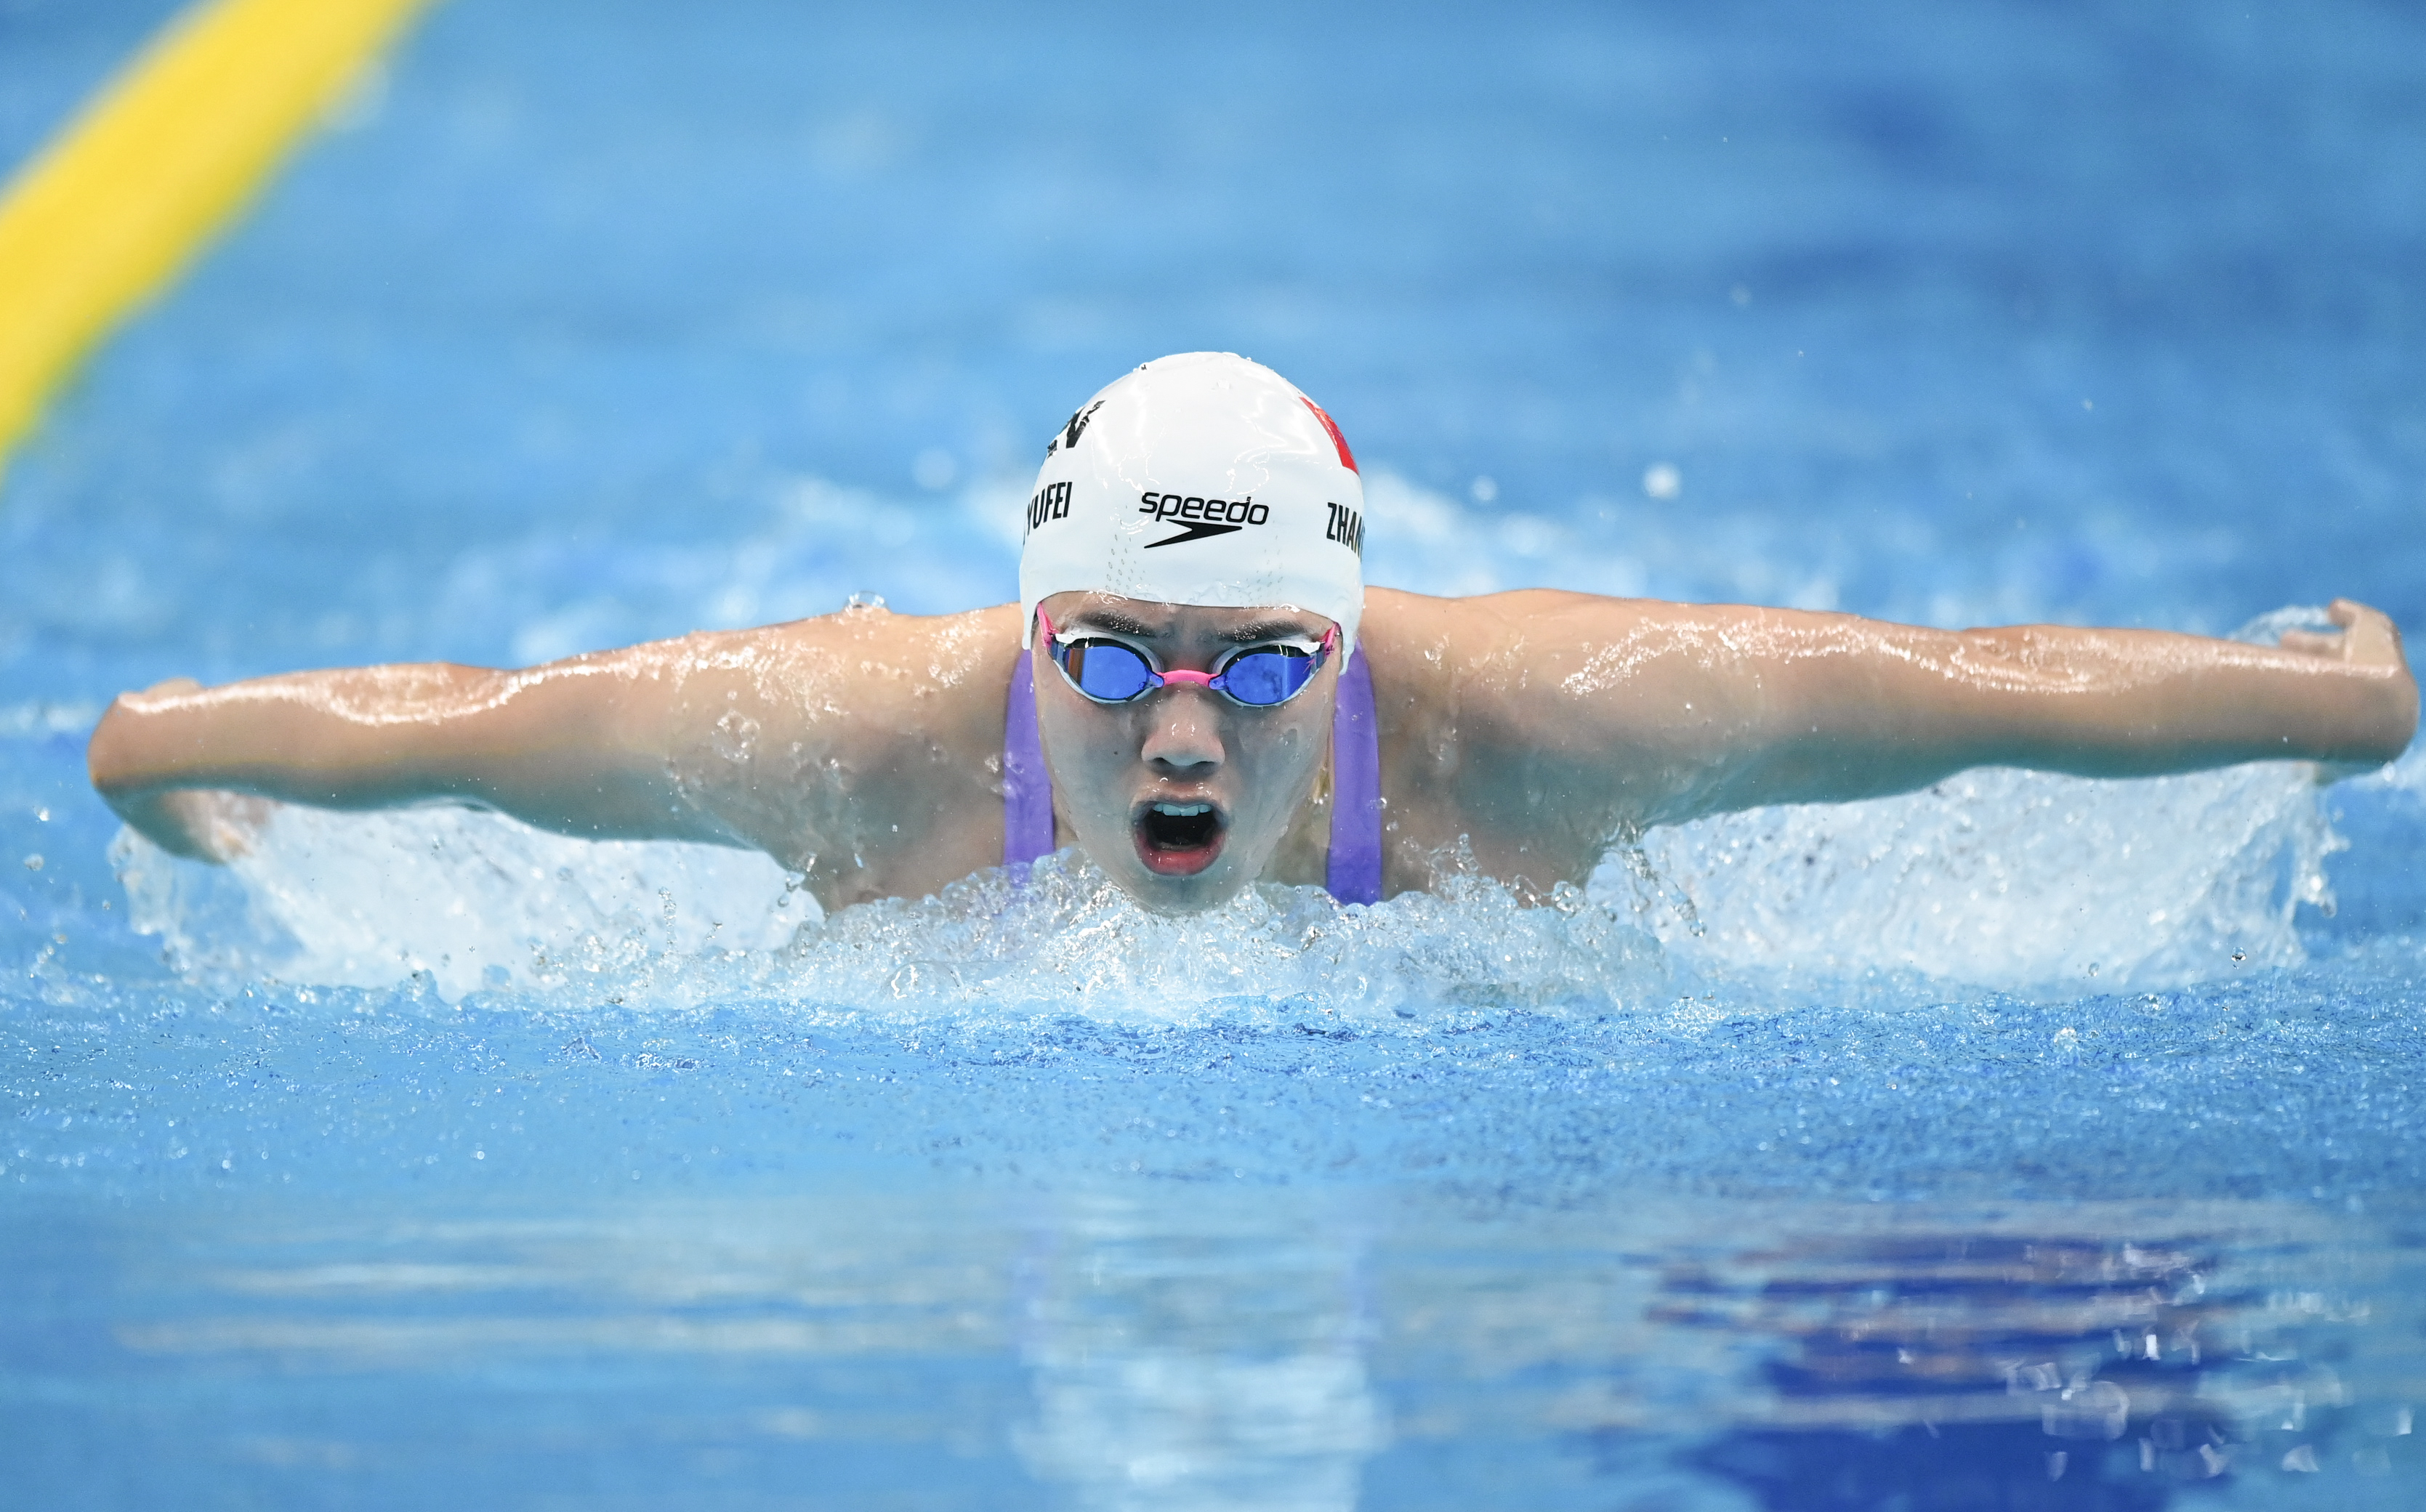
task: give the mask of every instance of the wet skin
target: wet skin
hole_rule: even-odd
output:
[[[96,731],[88,759],[96,788],[131,825],[176,854],[220,861],[242,851],[278,801],[353,810],[441,801],[486,806],[574,836],[688,840],[761,848],[800,872],[825,908],[930,893],[1001,858],[1003,715],[1014,658],[1034,655],[1039,717],[1055,787],[1057,831],[1148,908],[1176,912],[1215,906],[1252,882],[1319,883],[1328,844],[1328,736],[1338,661],[1288,704],[1254,711],[1183,684],[1114,707],[1084,700],[1038,651],[1022,651],[1017,609],[1004,606],[927,619],[858,608],[816,619],[655,642],[512,672],[432,664],[293,674],[207,689],[183,680],[119,699]],[[2329,779],[2398,757],[2416,732],[2418,694],[2391,621],[2366,606],[2337,600],[2331,631],[2294,634],[2276,649],[2158,632],[2036,626],[1951,632],[1785,609],[1669,603],[1540,590],[1447,600],[1372,588],[1360,635],[1373,674],[1381,748],[1385,894],[1435,886],[1445,867],[1472,867],[1533,899],[1587,875],[1609,842],[1650,826],[1759,804],[1846,800],[1912,790],[1978,764],[2122,778],[2271,759],[2308,759]],[[1069,594],[1045,603],[1058,621],[1130,638],[1165,668],[1208,670],[1240,634],[1319,635],[1324,620],[1285,610],[1207,609]]]

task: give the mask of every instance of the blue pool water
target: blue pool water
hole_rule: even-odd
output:
[[[451,0],[185,282],[103,351],[0,485],[0,1400],[10,1504],[29,1506],[1947,1509],[2411,1508],[2426,1480],[2426,757],[2321,792],[2287,766],[2116,785],[1979,772],[1906,799],[1657,830],[1558,909],[1521,910],[1485,885],[1353,914],[1280,892],[1189,923],[1143,919],[1074,868],[824,918],[763,858],[685,846],[581,846],[479,814],[285,815],[240,868],[206,872],[126,840],[82,781],[83,739],[120,688],[397,658],[517,664],[646,636],[833,610],[856,592],[929,612],[1011,595],[1013,517],[1043,434],[1109,376],[1164,350],[1240,349],[1291,376],[1341,419],[1368,471],[1374,580],[1443,593],[1527,585],[1831,607],[1945,625],[2038,619],[2270,634],[2262,616],[2348,593],[2425,627],[2426,20],[2398,6],[1623,7],[870,9]],[[19,162],[168,6],[0,3],[0,158]]]

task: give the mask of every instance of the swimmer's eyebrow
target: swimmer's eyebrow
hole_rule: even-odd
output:
[[[1295,622],[1276,619],[1253,622],[1219,633],[1216,638],[1228,643],[1243,645],[1292,640],[1318,639],[1318,635]]]
[[[1068,627],[1074,629],[1091,629],[1140,638],[1155,638],[1165,633],[1165,628],[1149,625],[1141,620],[1115,610],[1102,609],[1086,609],[1074,616]]]
[[[1168,626],[1156,626],[1113,609],[1087,609],[1074,616],[1067,628],[1092,630],[1143,639],[1158,638],[1170,633]],[[1302,625],[1289,620],[1273,619],[1252,622],[1218,633],[1215,638],[1227,644],[1247,645],[1319,637]]]

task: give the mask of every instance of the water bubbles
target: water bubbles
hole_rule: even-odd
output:
[[[2323,860],[2341,844],[2326,822],[2318,791],[2295,764],[2267,764],[2151,780],[2096,781],[1994,768],[1966,773],[1922,793],[1860,803],[1772,808],[1648,831],[1636,857],[1595,875],[1593,888],[1633,892],[1648,924],[1674,956],[1707,969],[1761,969],[1842,974],[1886,969],[2010,989],[2094,981],[2120,988],[2174,985],[2220,977],[2236,969],[2291,966],[2304,958],[2294,919],[2298,906],[2327,901]]]
[[[110,848],[137,932],[161,936],[169,962],[182,973],[212,983],[269,976],[330,986],[393,987],[422,973],[441,1001],[453,1004],[477,989],[500,990],[493,971],[508,971],[513,991],[593,991],[611,983],[683,976],[702,962],[701,990],[713,979],[704,964],[768,950],[786,941],[817,905],[778,911],[784,873],[762,853],[705,844],[586,841],[542,832],[491,812],[448,808],[355,815],[283,807],[264,828],[254,850],[224,869],[177,861],[128,830]]]
[[[737,990],[907,1017],[1033,1011],[1180,1021],[1303,998],[1355,1023],[1421,1024],[1485,1002],[1553,1009],[1670,1003],[1690,978],[1777,983],[1787,1001],[1807,1000],[1813,985],[1884,972],[2020,989],[2090,982],[2123,992],[2299,962],[2293,909],[2323,894],[2321,858],[2334,846],[2313,784],[2288,764],[2138,782],[2094,782],[2003,771],[1975,772],[1906,798],[1761,811],[1650,831],[1546,908],[1521,907],[1504,888],[1469,876],[1373,909],[1343,910],[1316,889],[1263,888],[1193,920],[1150,918],[1074,855],[1039,863],[1025,884],[984,872],[923,901],[875,903],[826,919],[797,870],[758,853],[721,846],[577,841],[469,809],[349,814],[281,809],[250,854],[222,869],[178,861],[129,833],[112,848],[138,931],[161,935],[173,966],[191,976],[388,988],[420,973],[447,1004],[481,989],[598,1003],[610,989],[645,1005],[686,1004]],[[753,732],[736,725],[717,731],[738,760]],[[1716,1021],[1741,1010],[1694,1000]]]
[[[1472,480],[1468,491],[1470,498],[1479,505],[1490,505],[1498,498],[1499,489],[1495,479],[1488,475],[1479,475]]]
[[[1149,915],[1075,854],[1045,859],[1020,879],[984,871],[925,900],[870,903],[824,919],[794,873],[760,854],[704,845],[583,844],[468,810],[344,816],[299,810],[280,815],[254,854],[223,870],[175,862],[130,834],[114,850],[141,929],[165,935],[180,969],[201,976],[273,972],[293,980],[384,987],[422,971],[449,1004],[510,973],[511,989],[576,1005],[621,999],[669,1006],[742,991],[906,1019],[1073,1011],[1101,1020],[1176,1022],[1209,1017],[1318,1012],[1317,1022],[1405,1027],[1483,1004],[1561,1010],[1660,1000],[1661,954],[1624,905],[1563,888],[1548,907],[1523,907],[1506,888],[1470,876],[1375,908],[1345,909],[1317,889],[1259,887],[1212,913],[1176,920]],[[448,861],[420,864],[433,826]]]
[[[762,729],[759,721],[736,710],[727,710],[715,722],[709,737],[710,748],[722,760],[738,764],[750,761]]]
[[[32,853],[24,857],[23,863],[26,870],[37,873],[42,871],[46,863],[45,859],[40,853]]]
[[[1670,500],[1679,496],[1682,487],[1681,471],[1673,463],[1662,461],[1650,465],[1642,475],[1642,490],[1647,497],[1657,500]]]
[[[2129,1395],[2111,1381],[2092,1380],[2063,1389],[2056,1400],[2042,1407],[2042,1430],[2051,1437],[2072,1440],[2117,1440],[2122,1436],[2129,1415]]]

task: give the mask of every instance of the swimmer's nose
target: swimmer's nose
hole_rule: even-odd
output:
[[[1140,753],[1145,762],[1168,775],[1205,776],[1224,761],[1226,754],[1220,736],[1216,696],[1208,690],[1183,684],[1172,687],[1150,700],[1153,720]]]

